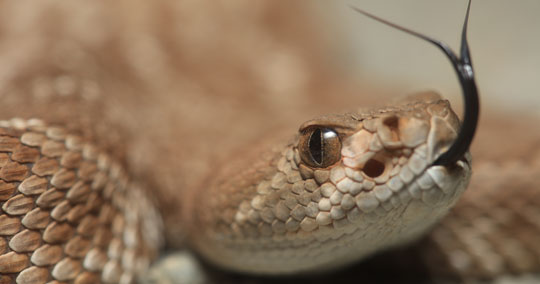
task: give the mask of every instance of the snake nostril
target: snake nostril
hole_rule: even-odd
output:
[[[372,178],[375,178],[383,174],[385,170],[385,166],[384,163],[374,159],[369,159],[365,164],[362,170],[366,175]]]

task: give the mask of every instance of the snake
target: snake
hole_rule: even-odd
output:
[[[480,130],[480,143],[496,143],[499,151],[493,154],[479,145],[473,169],[472,154],[463,152],[449,164],[436,164],[437,158],[451,149],[463,126],[447,101],[434,92],[424,92],[387,104],[316,117],[295,125],[297,131],[286,129],[244,132],[258,120],[246,121],[226,119],[232,112],[226,109],[200,106],[195,110],[176,105],[166,90],[176,84],[145,71],[145,58],[138,58],[136,52],[128,56],[136,74],[123,74],[123,61],[107,62],[123,56],[102,43],[103,55],[95,55],[72,41],[37,42],[38,50],[31,46],[2,56],[14,73],[2,91],[0,133],[0,283],[132,283],[143,277],[165,248],[187,247],[211,265],[224,270],[256,275],[303,275],[329,273],[381,252],[416,244],[416,252],[427,259],[423,267],[435,276],[451,276],[460,279],[494,279],[503,275],[535,273],[540,269],[540,248],[537,244],[539,210],[536,176],[540,170],[537,135],[522,135],[528,123],[508,118]],[[39,20],[53,10],[74,23],[78,18],[47,2],[36,15]],[[161,58],[154,41],[142,37],[137,47],[155,55],[154,60]],[[519,137],[524,145],[521,151],[503,143],[505,134]],[[196,96],[183,95],[180,99],[199,104],[208,102]],[[103,39],[96,33],[94,38],[83,42],[93,48]],[[250,147],[237,147],[238,139],[229,133],[244,137]],[[106,15],[97,4],[78,4]],[[163,65],[156,64],[153,72],[172,73]],[[164,95],[143,96],[146,87]],[[195,94],[200,87],[181,81]],[[215,131],[208,134],[199,133],[204,126]],[[119,82],[118,78],[134,83],[132,87]],[[212,147],[191,136],[204,138]],[[6,4],[4,11],[18,11]],[[507,128],[507,133],[490,129]],[[263,109],[248,113],[251,117]]]

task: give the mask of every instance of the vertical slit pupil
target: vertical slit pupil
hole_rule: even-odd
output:
[[[309,148],[311,156],[314,162],[318,164],[319,165],[321,165],[323,161],[323,148],[322,133],[321,129],[317,128],[318,129],[314,130],[310,137],[309,142]]]

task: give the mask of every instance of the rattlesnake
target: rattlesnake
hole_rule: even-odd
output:
[[[54,1],[39,5],[33,19],[45,20],[51,11],[61,15],[59,22],[51,21],[41,28],[58,43],[27,29],[21,36],[4,32],[18,49],[7,48],[3,56],[6,82],[2,89],[2,118],[24,117],[1,121],[0,145],[2,214],[0,224],[0,282],[27,281],[127,282],[144,273],[166,240],[171,247],[186,240],[211,262],[240,271],[275,274],[331,269],[378,250],[413,240],[444,215],[465,188],[471,168],[468,155],[453,168],[424,168],[451,142],[460,126],[448,103],[430,92],[392,105],[314,119],[302,124],[297,139],[285,140],[300,123],[275,131],[277,122],[263,128],[264,122],[284,109],[281,101],[243,101],[250,94],[234,96],[238,89],[195,69],[176,83],[178,72],[160,61],[175,54],[149,34],[135,34],[118,42],[113,36],[128,28],[113,24],[112,33],[90,28],[77,20],[81,14],[70,15]],[[454,211],[433,231],[418,253],[429,258],[426,269],[436,275],[472,278],[492,278],[502,274],[536,272],[540,250],[535,241],[537,199],[533,177],[540,167],[534,147],[539,137],[519,134],[529,159],[523,159],[518,149],[493,154],[479,151],[471,187]],[[91,24],[103,19],[115,24],[99,4],[81,2],[82,10],[90,8]],[[197,78],[224,87],[218,96],[198,85]],[[311,137],[324,137],[322,155],[309,157],[307,149],[318,146]],[[363,233],[381,215],[391,226],[382,226]],[[371,245],[355,246],[354,239],[362,234]],[[245,114],[237,114],[229,107],[241,105],[248,109]],[[14,11],[23,4],[4,4],[2,11]],[[179,66],[193,66],[189,59],[178,55]],[[198,52],[182,41],[178,43],[197,58]],[[305,116],[297,113],[279,119],[296,121]],[[517,134],[529,125],[510,124]],[[449,179],[456,182],[446,187],[445,174],[460,176]],[[81,27],[62,26],[62,21],[78,23]],[[415,183],[418,188],[399,191],[407,184]],[[487,125],[485,135],[500,135]],[[241,68],[237,76],[245,86]],[[40,26],[26,18],[31,28]],[[185,91],[175,97],[170,90]],[[151,54],[152,65],[142,54]],[[342,155],[336,167],[335,153]],[[403,234],[392,234],[391,230],[403,230]],[[364,154],[366,146],[375,154]],[[194,35],[185,30],[186,39]],[[310,98],[317,101],[316,90]],[[440,209],[431,211],[429,204]],[[126,42],[136,43],[131,49]]]

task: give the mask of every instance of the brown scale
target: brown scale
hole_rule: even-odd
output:
[[[130,212],[128,206],[141,206],[140,202],[125,199],[134,197],[126,190],[133,190],[121,168],[112,163],[93,146],[84,142],[80,137],[69,135],[63,128],[47,127],[38,121],[16,121],[2,122],[0,135],[0,283],[46,283],[117,283],[132,283],[139,271],[144,271],[150,260],[156,256],[159,244],[149,244],[140,227],[142,218],[138,212]],[[127,213],[132,214],[129,221],[123,216]],[[141,212],[148,208],[135,207]]]

